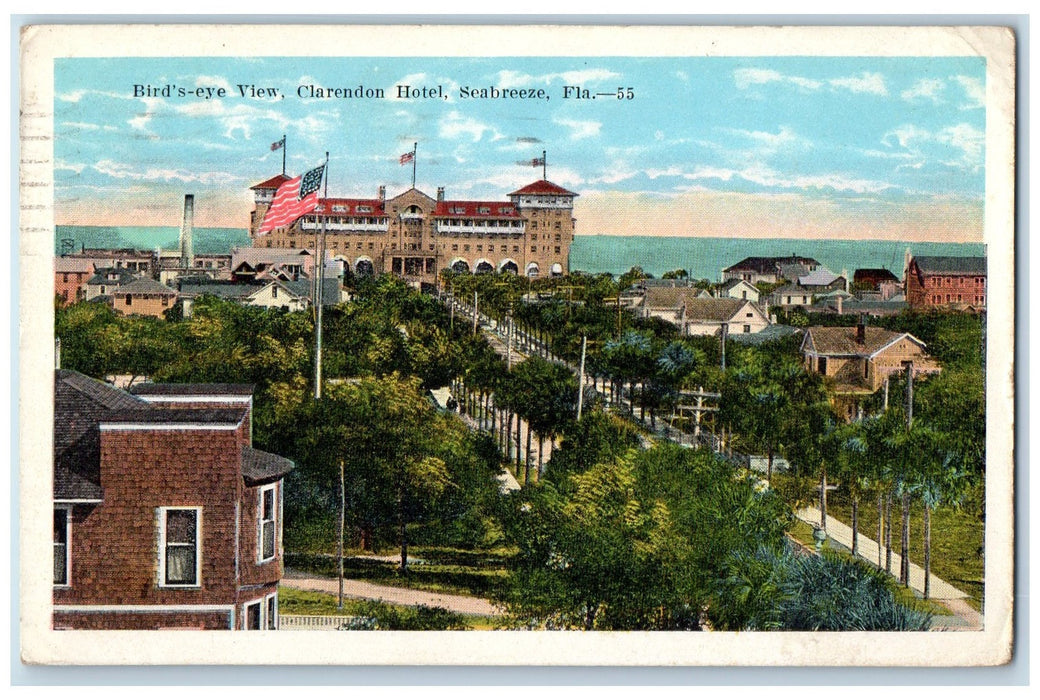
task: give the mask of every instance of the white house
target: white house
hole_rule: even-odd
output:
[[[757,287],[745,280],[741,279],[731,279],[721,285],[718,291],[718,296],[728,298],[745,300],[753,302],[757,304],[760,300],[760,293]]]
[[[741,299],[721,298],[699,298],[697,289],[687,288],[649,288],[640,304],[635,308],[641,317],[655,317],[677,325],[683,335],[713,335],[719,333],[722,327],[726,325],[728,333],[757,333],[770,325],[769,319],[753,302]]]

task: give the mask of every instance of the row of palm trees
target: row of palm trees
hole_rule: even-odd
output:
[[[499,448],[508,461],[515,462],[516,477],[526,484],[532,480],[531,459],[533,439],[537,441],[538,449],[534,478],[538,479],[544,468],[545,441],[554,439],[575,416],[578,386],[577,379],[568,367],[532,355],[510,368],[504,359],[487,344],[471,344],[464,372],[455,381],[452,392],[461,399],[460,409],[477,422],[479,428],[490,432],[496,439]],[[526,449],[521,445],[526,434]]]

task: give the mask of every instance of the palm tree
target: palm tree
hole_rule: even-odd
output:
[[[953,449],[949,436],[925,426],[914,426],[911,431],[911,438],[915,451],[919,458],[918,469],[914,475],[916,491],[924,506],[924,586],[923,595],[926,600],[930,597],[931,528],[931,514],[934,508],[944,502],[956,502],[960,500],[967,484],[964,468],[964,458]]]

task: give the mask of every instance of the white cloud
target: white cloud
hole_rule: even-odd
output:
[[[900,147],[906,149],[912,149],[916,148],[918,143],[929,140],[932,137],[930,132],[913,125],[901,125],[885,134],[881,139],[882,143],[888,146],[892,146],[896,144]]]
[[[599,135],[602,124],[601,122],[564,119],[556,119],[554,122],[571,130],[570,136],[571,140],[578,140]]]
[[[510,70],[504,70],[497,73],[497,86],[501,88],[515,88],[536,85],[547,85],[557,82],[564,84],[582,86],[588,84],[618,79],[622,75],[606,69],[588,69],[533,75]]]
[[[57,95],[57,98],[62,101],[67,102],[77,103],[90,91],[83,89],[79,89],[68,93]]]
[[[156,112],[166,104],[162,98],[153,98],[143,97],[138,99],[144,103],[144,111],[138,113],[133,117],[127,121],[131,128],[138,131],[148,132],[149,123]]]
[[[961,106],[961,109],[969,109],[984,108],[985,104],[985,88],[983,82],[979,79],[966,76],[954,76],[954,80],[961,86],[965,93],[967,100],[965,104]]]
[[[233,90],[231,85],[223,76],[207,76],[201,75],[196,77],[195,82],[196,87],[205,87],[224,88],[229,95],[234,94],[238,95],[237,89]]]
[[[480,141],[486,133],[490,134],[491,140],[497,140],[504,137],[495,128],[471,117],[467,117],[456,111],[452,111],[442,119],[439,125],[439,136],[449,139],[455,139],[466,135],[474,142]]]
[[[956,165],[976,168],[983,165],[982,161],[985,142],[985,133],[965,122],[951,127],[947,127],[938,132],[935,137],[936,141],[959,149],[962,153],[962,157],[953,161],[945,161],[949,165]]]
[[[57,170],[70,171],[79,174],[85,169],[86,165],[77,163],[68,163],[62,160],[55,160],[54,169]]]
[[[862,72],[859,76],[834,79],[829,80],[828,84],[835,88],[846,89],[854,93],[861,94],[871,94],[881,96],[887,95],[888,93],[884,78],[880,73],[874,73]]]
[[[198,172],[184,169],[150,168],[141,169],[134,165],[130,165],[108,160],[102,160],[92,166],[95,171],[104,175],[117,179],[210,184],[225,184],[236,183],[240,181],[240,177],[226,172]]]
[[[942,103],[941,93],[945,90],[946,85],[945,82],[939,79],[920,79],[910,88],[901,92],[900,97],[905,101],[913,103],[927,101],[937,105]]]
[[[797,76],[788,76],[771,69],[759,69],[750,68],[734,70],[734,79],[736,86],[740,89],[746,89],[753,85],[762,85],[775,82],[791,84],[801,89],[810,91],[820,89],[823,84],[819,81]]]

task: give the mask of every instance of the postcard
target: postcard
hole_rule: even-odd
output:
[[[139,665],[994,666],[1011,660],[1014,616],[1015,34],[1003,27],[34,25],[21,32],[20,211],[20,631],[25,664]]]

